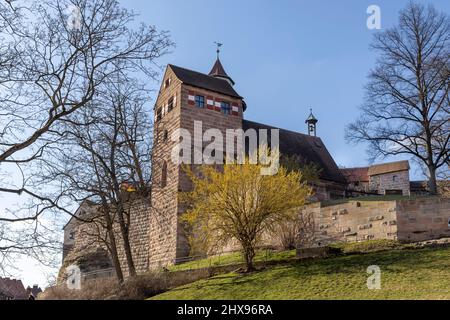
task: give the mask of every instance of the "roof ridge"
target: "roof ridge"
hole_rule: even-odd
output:
[[[167,67],[171,69],[175,75],[182,83],[196,87],[212,91],[232,97],[240,99],[244,98],[238,94],[229,81],[223,78],[211,76],[207,74],[174,65],[175,64],[168,64]]]
[[[405,163],[408,162],[409,164],[409,160],[398,160],[400,161],[395,161],[383,163],[381,163],[369,165],[373,167],[375,166],[379,166],[391,164],[401,163]]]
[[[296,131],[283,128],[277,127],[272,125],[268,125],[263,123],[258,122],[244,119],[243,121],[245,121],[257,124],[262,125],[275,129],[277,129],[290,133],[298,134],[309,138],[321,140],[321,138],[316,136],[311,136],[307,134]]]
[[[174,67],[180,69],[195,73],[205,76],[206,76],[212,79],[215,79],[223,81],[227,82],[226,81],[226,80],[215,77],[208,74],[204,73],[194,70],[183,67],[178,66],[173,64],[168,64],[168,66]]]

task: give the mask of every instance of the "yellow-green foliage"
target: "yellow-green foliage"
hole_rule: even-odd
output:
[[[293,210],[305,204],[306,200],[311,194],[311,188],[301,181],[301,173],[297,171],[289,171],[280,166],[278,173],[274,175],[261,175],[261,170],[265,166],[258,164],[250,164],[246,160],[244,165],[232,164],[226,165],[220,170],[212,166],[201,166],[196,174],[191,168],[186,170],[193,183],[193,191],[181,195],[189,207],[183,218],[190,227],[192,232],[191,243],[197,250],[207,250],[211,251],[233,239],[238,241],[242,246],[247,262],[251,262],[254,256],[254,249],[260,239],[262,233],[281,220],[290,218],[297,213]]]

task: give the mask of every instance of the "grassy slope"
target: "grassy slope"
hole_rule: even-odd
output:
[[[243,263],[244,261],[241,252],[235,252],[222,255],[215,256],[205,259],[188,262],[177,265],[171,266],[169,268],[170,271],[178,271],[195,269],[227,265]],[[295,258],[296,254],[295,250],[281,252],[277,252],[269,250],[262,250],[257,252],[255,259],[255,262],[260,261],[276,261],[290,259]]]
[[[344,256],[322,260],[295,262],[275,267],[256,273],[248,275],[228,274],[209,279],[196,282],[170,291],[152,298],[155,299],[230,299],[234,300],[245,299],[450,299],[450,249],[429,249],[397,250],[360,255]],[[382,273],[382,290],[368,290],[366,284],[368,275],[365,270],[371,265],[377,265],[381,267]]]

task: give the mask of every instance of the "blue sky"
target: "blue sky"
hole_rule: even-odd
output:
[[[358,116],[357,106],[362,102],[366,77],[376,58],[375,54],[368,49],[373,33],[378,31],[368,29],[366,25],[368,5],[376,4],[381,8],[382,30],[397,23],[398,11],[407,4],[407,0],[343,0],[339,1],[329,0],[308,1],[294,0],[277,1],[273,0],[170,0],[122,0],[122,4],[140,14],[139,20],[171,32],[172,39],[177,45],[173,52],[159,61],[162,67],[169,63],[207,73],[213,65],[216,56],[214,40],[224,43],[221,59],[227,72],[236,81],[236,89],[246,100],[248,108],[244,118],[296,131],[306,132],[304,121],[309,113],[309,107],[313,107],[315,116],[319,119],[318,134],[324,141],[337,163],[346,167],[367,165],[367,158],[364,145],[350,146],[344,141],[344,127]],[[27,285],[38,283],[43,287],[46,283],[45,272],[52,271],[27,260],[20,264],[22,278]],[[446,0],[422,1],[431,3],[439,10],[450,12],[450,1]],[[423,178],[414,167],[411,173],[413,179]],[[157,90],[159,85],[155,82],[151,86]]]
[[[368,5],[376,4],[381,8],[382,29],[386,28],[397,22],[398,12],[409,2],[405,0],[372,0],[312,1],[290,0],[279,1],[259,0],[189,0],[150,0],[127,0],[122,2],[126,7],[131,8],[141,15],[140,20],[171,32],[172,38],[177,45],[173,52],[161,60],[162,64],[170,63],[205,73],[209,72],[215,60],[214,40],[223,43],[221,59],[227,72],[236,82],[236,89],[246,100],[248,108],[244,118],[306,133],[304,121],[308,117],[310,105],[319,121],[317,134],[322,138],[338,164],[348,167],[367,165],[367,158],[364,145],[350,146],[344,141],[344,127],[357,117],[357,106],[362,102],[366,77],[376,58],[375,53],[370,51],[369,46],[373,34],[378,31],[368,29],[366,25]],[[431,3],[439,10],[450,12],[450,1],[425,1]],[[410,174],[414,180],[422,178],[414,167]]]

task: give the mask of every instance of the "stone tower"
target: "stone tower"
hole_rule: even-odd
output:
[[[203,133],[208,129],[218,129],[225,135],[225,129],[241,129],[245,104],[242,97],[233,89],[234,81],[227,75],[218,57],[209,75],[189,70],[172,65],[167,66],[160,91],[154,109],[155,118],[154,131],[154,141],[152,167],[153,172],[152,181],[152,193],[151,210],[149,220],[149,267],[157,267],[177,263],[189,255],[189,247],[180,217],[184,210],[179,200],[179,191],[188,191],[191,187],[190,182],[180,165],[173,162],[171,158],[172,151],[179,141],[173,141],[172,136],[177,129],[187,129],[194,138],[194,122],[201,121]],[[192,138],[192,150],[195,143]],[[204,146],[210,143],[205,141]]]

